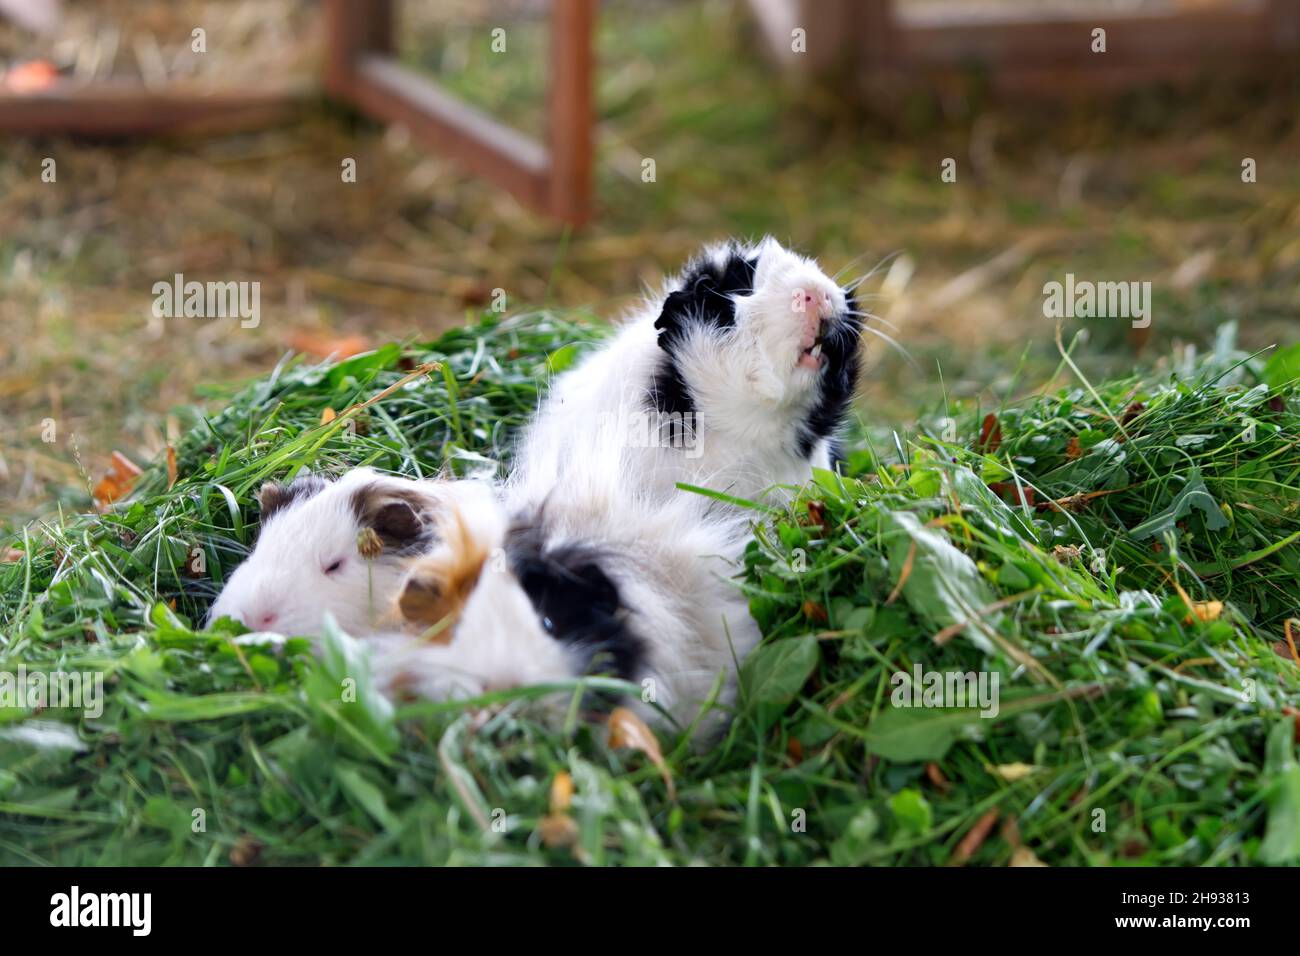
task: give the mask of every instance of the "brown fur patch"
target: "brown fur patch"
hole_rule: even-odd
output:
[[[432,529],[431,500],[425,495],[411,488],[380,480],[362,485],[353,492],[351,505],[361,528],[370,530],[377,539],[380,547],[371,549],[376,557],[381,553],[400,556],[417,554],[427,550],[432,543]]]
[[[324,479],[316,475],[306,474],[300,476],[287,485],[272,481],[264,483],[260,488],[257,495],[259,504],[261,522],[265,523],[274,513],[286,508],[294,502],[308,499],[327,487],[329,483]]]
[[[439,523],[443,545],[436,553],[420,558],[412,564],[397,605],[405,621],[426,629],[443,625],[431,639],[437,643],[450,643],[452,627],[479,581],[483,567],[489,556],[489,549],[471,533],[457,509],[450,507],[440,515]]]

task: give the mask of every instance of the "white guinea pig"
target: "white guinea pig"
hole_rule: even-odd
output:
[[[209,612],[209,622],[229,616],[255,631],[270,631],[288,635],[317,636],[321,631],[325,612],[330,611],[342,629],[355,636],[372,633],[395,621],[393,605],[409,563],[437,543],[437,511],[458,496],[460,482],[420,481],[383,475],[369,468],[358,468],[333,481],[314,475],[302,475],[288,484],[268,483],[258,491],[262,526],[253,551],[233,572]]]

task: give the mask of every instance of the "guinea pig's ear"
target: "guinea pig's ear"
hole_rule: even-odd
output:
[[[263,484],[257,494],[261,520],[264,524],[269,517],[296,501],[306,500],[325,488],[328,482],[317,476],[309,474],[302,474],[287,485],[272,481]]]
[[[432,516],[432,499],[408,488],[376,481],[359,486],[352,494],[352,508],[360,526],[374,531],[382,544],[382,553],[390,555],[410,555],[425,552],[434,539],[435,534]]]

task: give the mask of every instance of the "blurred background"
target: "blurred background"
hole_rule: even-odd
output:
[[[429,339],[503,301],[508,310],[550,307],[615,320],[705,240],[772,233],[863,288],[877,320],[860,411],[873,420],[903,425],[953,399],[994,403],[1043,385],[1057,369],[1056,322],[1043,315],[1043,284],[1071,273],[1084,280],[1152,282],[1154,323],[1142,334],[1117,319],[1066,320],[1065,335],[1089,329],[1077,353],[1086,371],[1102,375],[1214,342],[1215,329],[1232,320],[1241,345],[1258,348],[1300,338],[1300,106],[1293,4],[1246,0],[979,0],[950,4],[900,1],[887,28],[874,19],[884,4],[770,0],[606,0],[595,15],[590,218],[574,227],[422,138],[325,89],[330,5],[303,0],[0,0],[0,530],[61,505],[85,509],[115,450],[143,465],[200,410],[217,408],[231,386],[268,373],[288,352],[344,356],[392,339]],[[451,95],[532,137],[548,136],[550,0],[402,0],[392,26],[393,57]],[[61,132],[42,99],[58,89],[118,86],[202,96],[247,89],[264,99],[221,117],[159,130]],[[180,273],[189,281],[259,281],[261,320],[154,317],[154,284]],[[1109,31],[1107,53],[1087,50],[1092,21],[1124,16],[1192,17],[1196,30]],[[962,48],[961,18],[1018,19],[1039,25]],[[160,113],[111,101],[89,110],[110,126],[134,109],[143,129]],[[924,43],[906,38],[906,24],[932,30]],[[920,70],[923,55],[944,61],[944,70]],[[339,172],[355,159],[355,183]]]

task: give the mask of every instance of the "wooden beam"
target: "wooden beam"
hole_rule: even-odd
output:
[[[1030,9],[1003,17],[966,15],[958,11],[898,8],[901,59],[906,65],[921,67],[960,67],[980,63],[996,70],[1081,68],[1099,71],[1120,67],[1140,69],[1153,64],[1185,65],[1190,62],[1218,63],[1228,59],[1249,59],[1276,53],[1271,21],[1261,7],[1209,6],[1166,14],[1036,14]],[[1092,30],[1106,30],[1106,53],[1092,53]]]
[[[421,141],[469,166],[473,171],[501,185],[532,206],[548,209],[548,155],[539,143],[440,89],[437,85],[385,55],[366,54],[360,58],[348,97],[364,112],[388,122],[403,124]]]
[[[25,94],[0,93],[0,131],[19,134],[134,135],[172,131],[223,130],[282,121],[307,99],[308,91],[300,86],[276,89],[203,91],[183,88],[156,90],[131,82],[100,82],[88,85],[62,80],[48,89]]]
[[[592,50],[596,0],[553,0],[550,40],[550,81],[546,146],[442,90],[437,84],[401,64],[393,54],[394,28],[392,0],[326,0],[327,36],[326,89],[380,121],[405,125],[421,142],[464,163],[471,171],[505,187],[525,203],[575,225],[586,221],[590,212],[592,165]]]
[[[551,213],[566,222],[579,226],[590,216],[594,148],[592,91],[595,0],[554,0],[550,33],[550,66],[549,111],[547,133],[549,166],[548,205]]]

